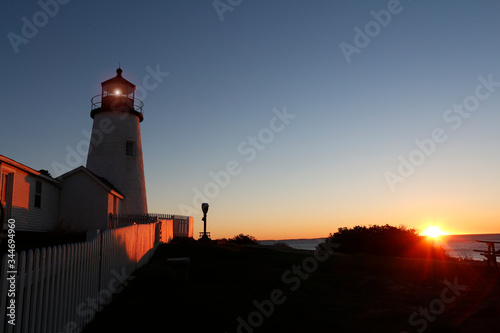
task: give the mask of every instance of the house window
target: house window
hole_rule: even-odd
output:
[[[39,208],[41,208],[41,198],[42,188],[42,184],[40,181],[36,181],[35,188],[35,194],[34,207]]]
[[[1,174],[1,181],[0,198],[0,202],[1,204],[5,204],[7,199],[7,175],[5,174]]]
[[[127,141],[126,144],[126,156],[134,157],[134,141]]]
[[[0,180],[1,187],[0,188],[0,204],[4,207],[7,220],[11,216],[12,204],[13,191],[14,173],[10,173],[2,173]]]

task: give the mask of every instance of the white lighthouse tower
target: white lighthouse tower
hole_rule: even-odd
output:
[[[124,197],[118,210],[119,214],[147,214],[147,203],[142,151],[140,124],[143,120],[143,103],[134,96],[136,86],[123,78],[121,68],[117,68],[115,77],[101,83],[102,93],[92,98],[91,118],[93,119],[93,126],[86,167],[94,173],[110,182]]]

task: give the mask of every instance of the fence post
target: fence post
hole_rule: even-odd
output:
[[[97,291],[98,293],[101,288],[101,280],[102,274],[103,256],[103,239],[105,232],[101,232],[100,234],[99,241],[100,242],[99,247],[99,260],[98,279]]]
[[[51,282],[54,277],[53,275],[52,268],[55,264],[53,258],[52,249],[50,246],[47,250],[47,259],[46,264],[47,266],[46,271],[45,288],[43,300],[43,305],[41,301],[41,307],[43,310],[43,314],[40,320],[40,326],[42,329],[41,333],[46,333],[48,329],[48,312],[50,311],[49,306],[49,296],[53,291],[51,288]]]
[[[33,264],[34,259],[33,258],[33,251],[29,249],[28,253],[27,264],[27,272],[26,270],[27,278],[27,282],[24,301],[23,319],[23,323],[22,326],[25,327],[27,326],[29,322],[28,322],[30,314],[31,294],[32,286]]]
[[[40,259],[40,265],[38,269],[39,273],[39,278],[38,297],[37,302],[34,309],[36,319],[32,330],[33,332],[35,327],[39,330],[41,329],[41,322],[43,307],[44,286],[46,277],[46,272],[45,274],[47,255],[47,249],[43,248],[41,252]]]

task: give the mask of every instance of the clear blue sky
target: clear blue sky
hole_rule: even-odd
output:
[[[212,1],[100,1],[46,1],[46,12],[37,1],[11,1],[0,4],[1,98],[0,153],[36,169],[47,169],[56,177],[55,163],[66,164],[67,147],[74,149],[87,140],[81,132],[91,130],[90,98],[100,93],[100,82],[113,77],[120,61],[124,77],[139,86],[152,88],[143,95],[145,118],[141,125],[149,211],[161,213],[188,214],[195,217],[195,233],[203,229],[196,191],[203,193],[210,204],[208,228],[216,238],[231,237],[240,232],[262,239],[323,237],[340,227],[361,224],[402,224],[423,229],[433,223],[452,233],[499,233],[500,205],[500,130],[500,52],[499,2],[443,1],[294,1],[220,0],[216,9]],[[218,186],[209,174],[225,170],[228,163],[237,163],[228,182],[222,177]],[[426,156],[414,141],[428,142]],[[148,76],[155,69],[165,74],[158,75],[159,82]],[[286,111],[289,116],[284,122],[274,118]],[[400,156],[415,165],[402,167]],[[454,105],[466,105],[471,111],[454,109]],[[429,144],[435,130],[437,143]]]

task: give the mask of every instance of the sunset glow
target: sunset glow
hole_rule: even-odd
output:
[[[429,226],[428,228],[423,231],[421,235],[424,236],[433,237],[431,238],[436,238],[443,235],[447,235],[447,233],[443,231],[437,226]]]
[[[500,211],[499,207],[500,81],[498,22],[500,3],[463,1],[457,6],[450,2],[410,1],[153,1],[144,2],[82,1],[55,1],[52,13],[47,2],[4,1],[2,22],[4,34],[2,81],[4,115],[2,122],[0,154],[38,170],[47,170],[54,179],[87,163],[89,142],[104,148],[103,134],[116,135],[120,129],[105,119],[94,132],[89,112],[108,104],[123,108],[139,107],[141,138],[128,134],[129,128],[123,131],[124,138],[141,143],[148,212],[193,217],[195,239],[204,228],[202,202],[210,205],[206,227],[212,239],[231,238],[241,233],[263,240],[326,238],[340,228],[386,224],[418,230],[428,241],[446,240],[450,234],[500,234]],[[33,202],[15,201],[11,207],[33,207]],[[117,156],[126,154],[126,142],[112,152]],[[108,81],[120,68],[120,79]],[[137,178],[132,171],[122,177]],[[108,179],[121,192],[121,186]]]

